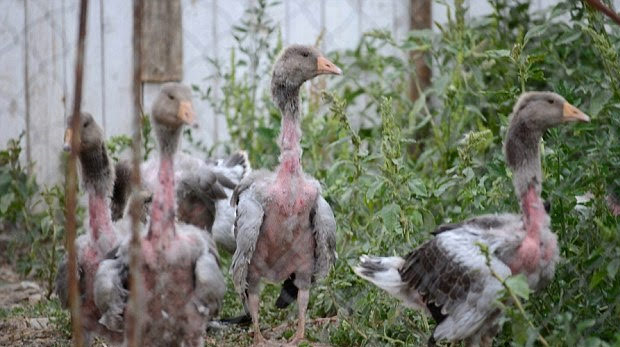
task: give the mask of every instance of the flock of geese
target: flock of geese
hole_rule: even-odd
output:
[[[131,187],[129,165],[122,161],[114,165],[107,154],[103,131],[90,114],[82,113],[80,117],[78,155],[83,186],[88,195],[88,230],[76,240],[81,319],[81,328],[89,344],[96,335],[114,346],[125,343],[130,271],[139,271],[142,323],[139,328],[144,346],[201,346],[208,322],[216,318],[227,289],[218,256],[218,248],[234,253],[231,269],[234,285],[252,322],[254,344],[259,345],[278,344],[262,336],[259,323],[261,280],[283,284],[276,306],[285,307],[296,300],[298,307],[297,332],[287,344],[296,345],[304,340],[306,313],[311,285],[326,276],[335,260],[336,221],[328,202],[322,197],[320,182],[303,172],[301,163],[300,86],[322,73],[339,75],[343,72],[312,46],[293,45],[284,49],[274,65],[271,86],[272,97],[282,114],[279,164],[275,171],[252,170],[246,154],[241,151],[223,160],[204,160],[177,151],[183,127],[194,123],[190,88],[178,83],[165,83],[153,104],[151,114],[159,155],[142,164],[143,187]],[[505,153],[508,166],[513,172],[514,189],[521,206],[520,214],[507,213],[478,216],[459,223],[443,225],[433,232],[433,237],[404,257],[362,256],[354,270],[356,274],[381,288],[407,305],[431,315],[437,324],[427,343],[464,340],[468,346],[490,345],[499,328],[502,311],[497,304],[503,287],[501,281],[511,275],[524,274],[531,288],[540,289],[552,280],[559,255],[556,235],[550,230],[550,220],[540,196],[542,179],[539,143],[546,129],[571,121],[589,121],[589,117],[556,94],[548,92],[530,92],[522,95],[515,104],[505,140]],[[130,236],[129,206],[143,206],[139,269],[129,268]],[[56,292],[65,307],[68,301],[66,258],[58,270]],[[65,149],[70,150],[72,128],[65,131]],[[481,250],[480,245],[488,249],[488,260]]]

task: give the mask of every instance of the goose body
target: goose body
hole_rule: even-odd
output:
[[[182,125],[192,120],[191,94],[189,88],[175,82],[164,85],[153,107],[153,119],[160,150],[157,184],[154,189],[148,225],[143,232],[141,247],[142,264],[140,278],[143,290],[140,294],[140,299],[146,309],[146,316],[143,320],[142,331],[143,344],[150,346],[168,346],[173,345],[202,346],[206,323],[217,314],[226,288],[224,279],[219,269],[218,255],[210,235],[197,227],[176,221],[175,186],[175,156]],[[123,319],[126,314],[127,284],[129,257],[129,240],[126,240],[102,265],[97,274],[97,281],[102,283],[96,297],[98,306],[102,312],[102,321],[111,329],[123,331]]]

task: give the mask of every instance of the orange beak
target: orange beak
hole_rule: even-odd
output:
[[[71,144],[73,132],[71,128],[67,128],[64,135],[64,142],[63,149],[65,152],[69,152],[71,149]]]
[[[318,74],[331,74],[340,75],[342,74],[342,70],[326,58],[322,56],[319,56],[317,60],[317,68]]]
[[[194,119],[195,115],[191,101],[181,101],[179,107],[177,117],[182,121],[188,125],[193,125],[194,123]]]
[[[565,102],[563,108],[563,117],[564,121],[577,121],[588,122],[590,121],[590,117],[588,116],[583,112],[571,104],[567,102]]]

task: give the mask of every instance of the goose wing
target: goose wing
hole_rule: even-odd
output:
[[[269,173],[265,171],[257,171],[242,180],[233,193],[231,201],[231,205],[236,206],[236,217],[234,225],[234,233],[236,241],[236,249],[232,261],[232,268],[233,281],[236,289],[243,299],[247,299],[246,295],[248,267],[254,253],[257,241],[262,227],[264,215],[264,211],[261,200],[256,191],[255,183]]]
[[[511,275],[510,269],[493,254],[499,246],[497,239],[487,238],[487,230],[478,228],[473,223],[443,231],[408,255],[399,271],[405,290],[419,294],[438,324],[433,335],[437,339],[458,340],[466,338],[479,330],[491,317],[496,318],[501,312],[496,303],[503,288],[501,282],[492,274],[493,270],[500,278],[504,279]],[[488,247],[490,264],[481,250],[481,245]]]

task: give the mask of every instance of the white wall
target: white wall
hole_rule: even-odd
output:
[[[0,0],[0,148],[4,147],[8,139],[18,136],[21,131],[26,131],[26,150],[23,157],[36,163],[34,172],[40,180],[46,183],[56,182],[61,177],[60,164],[63,131],[66,117],[71,113],[77,33],[78,0]],[[107,135],[131,134],[132,114],[131,88],[132,82],[132,0],[90,0],[89,5],[82,109],[91,112],[103,127]],[[325,51],[354,47],[363,32],[376,28],[388,28],[398,37],[402,37],[409,27],[408,0],[286,0],[271,13],[281,25],[284,42],[313,44],[323,27],[327,31],[321,48]],[[214,72],[206,61],[207,57],[219,57],[226,60],[234,41],[230,31],[252,0],[182,0],[184,83],[207,87],[204,78]],[[208,144],[227,138],[225,120],[212,112],[206,102],[195,98],[195,102],[202,140]],[[490,10],[486,1],[468,0],[471,15],[487,14]],[[144,106],[148,110],[159,85],[145,84],[144,89]],[[433,4],[434,19],[442,23],[447,18],[445,5]],[[535,7],[542,8],[558,0],[534,0]]]

